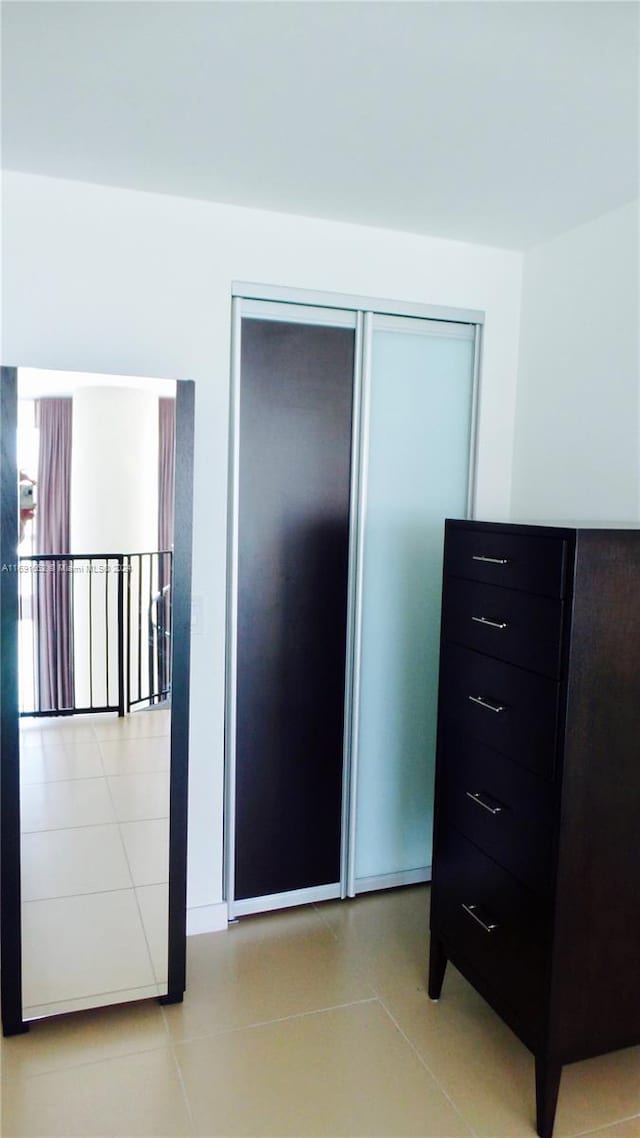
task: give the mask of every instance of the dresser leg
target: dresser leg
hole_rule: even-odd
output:
[[[535,1056],[537,1131],[540,1138],[552,1138],[562,1068],[561,1064],[544,1056]]]
[[[441,942],[432,935],[430,945],[429,970],[428,991],[429,997],[433,1000],[437,1000],[440,998],[447,962],[447,957]]]

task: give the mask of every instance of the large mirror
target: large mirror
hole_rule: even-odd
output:
[[[21,368],[2,371],[2,856],[2,998],[4,1033],[15,1033],[41,1017],[150,997],[175,1002],[184,992],[186,801],[193,385],[185,382]]]

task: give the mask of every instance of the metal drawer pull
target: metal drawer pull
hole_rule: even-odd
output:
[[[493,801],[493,803],[483,796],[482,792],[477,791],[475,792],[466,791],[466,796],[470,798],[473,802],[480,806],[493,815],[496,815],[502,812],[503,807]]]
[[[469,695],[468,699],[478,705],[495,713],[499,713],[503,712],[507,709],[505,705],[497,704],[487,700],[482,697]]]
[[[498,630],[505,630],[508,626],[508,622],[502,622],[494,621],[482,616],[472,616],[470,620]]]
[[[490,557],[483,555],[472,555],[472,560],[482,562],[494,564],[499,565],[505,565],[509,564],[509,560],[505,558],[496,558]]]
[[[494,931],[498,928],[498,924],[485,914],[484,917],[480,915],[482,911],[475,903],[469,905],[462,903],[462,907],[466,913],[474,919],[482,928],[485,932],[490,933]]]

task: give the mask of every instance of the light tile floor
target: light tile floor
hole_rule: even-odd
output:
[[[534,1070],[531,1056],[453,968],[449,968],[440,1002],[431,1004],[425,992],[428,930],[428,887],[416,887],[242,920],[227,931],[188,939],[188,989],[183,1004],[166,1007],[148,1001],[36,1023],[28,1035],[3,1041],[4,1138],[176,1136],[274,1138],[534,1138]],[[556,1123],[556,1138],[590,1134],[592,1138],[640,1138],[640,1047],[565,1068]]]
[[[20,742],[24,1018],[29,1019],[58,1012],[155,995],[166,990],[168,849],[169,711],[139,711],[123,718],[100,716],[22,720]]]

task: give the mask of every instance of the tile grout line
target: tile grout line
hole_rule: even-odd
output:
[[[157,1000],[157,990],[159,986],[156,978],[145,928],[140,909],[130,864],[122,834],[121,826],[128,823],[121,823],[118,818],[105,765],[101,742],[120,742],[122,737],[129,741],[137,741],[125,735],[118,737],[114,731],[113,736],[103,741],[95,734],[95,725],[89,724],[94,737],[92,741],[85,741],[86,745],[97,746],[103,774],[79,779],[64,779],[48,780],[48,782],[67,782],[86,781],[100,778],[104,779],[107,792],[114,814],[114,821],[90,823],[79,826],[50,828],[32,831],[25,831],[25,834],[38,833],[53,833],[68,829],[85,829],[95,827],[101,827],[116,826],[132,884],[131,888],[134,893],[151,968],[153,979],[152,987],[156,987],[156,994],[145,997],[145,1001],[152,999]],[[72,1070],[77,1068],[90,1066],[129,1056],[167,1050],[171,1053],[173,1059],[177,1066],[177,1058],[174,1052],[173,1042],[163,1008],[160,1004],[160,1010],[165,1038],[164,1042],[156,1047],[147,1047],[126,1052],[122,1055],[108,1056],[86,1062],[76,1063],[63,1067],[26,1076],[24,1078],[37,1078],[43,1075],[56,1074],[63,1070]],[[193,1131],[193,1121],[190,1106],[187,1099],[181,1073],[177,1071],[186,1103],[187,1112]],[[43,740],[37,749],[42,751],[45,745],[59,745],[64,747],[69,742],[74,742],[79,745],[76,740],[69,740],[63,739],[60,744],[48,744]],[[128,892],[128,888],[124,890],[107,890],[93,891],[91,895],[97,892]],[[135,819],[135,821],[152,821],[157,819],[145,819]],[[125,1007],[127,1002],[119,1001],[119,1006]],[[153,736],[141,736],[141,738],[157,738]],[[43,785],[43,783],[33,783],[28,785]],[[132,772],[136,773],[149,773],[147,772]]]
[[[117,1000],[111,1003],[101,1002],[97,1004],[83,1005],[73,1008],[68,1008],[66,1000],[47,1001],[41,1004],[26,1005],[23,1011],[34,1013],[30,1016],[25,1016],[33,1025],[43,1019],[49,1020],[60,1015],[73,1015],[93,1011],[98,1011],[157,998],[156,982],[133,988],[111,989],[90,993],[85,997],[70,997],[74,1000],[93,999],[104,995],[109,996],[115,995],[122,996],[122,993],[135,992],[135,996]],[[65,1006],[59,1008],[60,1003]]]
[[[141,923],[142,931],[144,937],[153,976],[157,991],[158,998],[163,997],[167,992],[159,990],[164,987],[168,988],[168,979],[159,980],[154,961],[149,938],[138,894],[138,888],[150,888],[149,887],[134,887],[133,892]],[[168,930],[167,932],[167,962],[168,960]]]
[[[164,1052],[172,1053],[173,1049],[170,1043],[164,1043],[157,1045],[110,1055],[105,1055],[99,1058],[94,1058],[28,1074],[21,1076],[26,1081],[54,1075],[61,1075],[62,1073],[115,1062],[135,1056]],[[3,1065],[9,1066],[13,1061],[5,1056],[3,1060]],[[102,1010],[98,1009],[81,1009],[79,1015],[83,1011]],[[146,998],[153,999],[157,998],[152,996]],[[40,1022],[36,1019],[33,1023]]]
[[[317,914],[319,919],[323,925],[331,934],[336,942],[339,942],[339,938],[336,931],[328,919],[326,919],[318,903],[314,901],[313,906]]]
[[[378,995],[375,973],[369,964],[361,964],[359,958],[364,953],[357,933],[356,931],[355,936],[357,944],[357,961],[354,965],[354,969],[359,978],[370,988],[376,999]],[[325,928],[332,936],[336,943],[344,948],[346,947],[346,941],[339,933],[337,928],[333,927],[320,911],[319,913],[320,918]],[[314,908],[319,909],[318,903],[314,902]],[[349,898],[346,900],[355,900],[355,898]]]
[[[102,752],[101,742],[138,742],[138,739],[126,739],[124,732],[121,738],[113,740],[97,740],[107,780],[107,788],[116,816],[119,836],[128,868],[135,900],[152,974],[159,997],[163,994],[160,990],[166,981],[159,981],[156,969],[148,933],[143,914],[138,893],[138,887],[135,882],[134,876],[121,827],[127,820],[122,820],[118,817],[118,813],[110,782],[111,777],[121,777],[117,775],[107,775]],[[157,736],[140,736],[140,738],[164,738],[164,733]],[[156,819],[129,819],[128,821],[147,821]],[[127,772],[131,773],[156,773],[154,772]],[[167,933],[167,948],[168,946],[168,931]]]
[[[192,1134],[195,1135],[196,1131],[195,1126],[195,1121],[183,1074],[175,1048],[171,1046],[171,1053],[180,1085],[189,1121]]]
[[[56,833],[64,832],[70,830],[82,830],[87,829],[112,827],[118,823],[112,820],[111,821],[90,823],[71,826],[61,826],[37,830],[28,830],[20,832],[22,837],[28,837],[32,835]],[[86,780],[77,780],[81,782]]]
[[[107,791],[116,820],[119,839],[129,874],[137,912],[144,941],[151,973],[158,998],[162,995],[161,989],[165,981],[159,981],[138,893],[138,888],[135,883],[134,876],[121,827],[127,820],[120,819],[110,781],[112,777],[116,778],[121,776],[108,774],[105,764],[105,758],[102,751],[102,742],[112,743],[131,742],[138,742],[139,738],[157,738],[154,736],[141,736],[137,739],[127,738],[126,732],[122,732],[118,738],[104,740],[96,739],[104,772]],[[144,821],[156,819],[135,819],[132,821]],[[163,734],[156,737],[163,738]]]
[[[105,768],[104,758],[100,741],[96,737],[96,744],[100,758],[100,762],[105,780],[107,776],[106,766]]]
[[[163,821],[167,820],[167,815],[153,815],[143,818],[127,819],[122,822],[118,822],[117,818],[114,820],[99,822],[84,823],[77,825],[68,825],[51,827],[35,830],[26,830],[22,831],[22,836],[34,834],[53,833],[68,830],[79,830],[103,826],[126,824],[134,822]],[[73,780],[76,781],[85,782],[90,780]]]
[[[119,818],[116,823],[118,831],[119,838],[129,873],[134,898],[146,949],[151,972],[158,996],[162,994],[159,990],[162,984],[158,979],[142,910],[137,888],[134,881],[133,874],[129,860],[123,835],[121,829],[121,823]],[[107,779],[107,788],[117,819],[117,811],[110,787],[108,777]],[[167,933],[167,945],[168,943],[168,931]]]
[[[375,1002],[379,1002],[378,997],[374,995],[360,999],[294,1013],[290,1015],[233,1026],[222,1027],[200,1034],[187,1036],[183,1039],[173,1039],[173,1045],[177,1047],[211,1038],[218,1038],[223,1035],[234,1034],[280,1023],[285,1023],[311,1016],[324,1014],[330,1012]]]
[[[602,1135],[606,1137],[607,1131],[612,1130],[623,1123],[632,1122],[636,1120],[640,1120],[640,1112],[633,1115],[621,1118],[592,1129],[577,1132],[566,1138],[588,1138],[589,1135]]]
[[[108,894],[123,893],[128,893],[147,886],[126,885],[113,888],[106,888],[86,890],[79,892],[51,895],[43,897],[29,898],[23,898],[23,905],[40,904],[43,902],[69,900],[81,897],[100,896]],[[154,882],[150,885],[166,885],[166,882]]]
[[[69,997],[74,1000],[80,1000],[131,991],[155,987],[153,984],[142,984],[115,989],[99,989],[84,996]],[[124,1000],[112,1005],[102,1004],[86,1007],[79,1007],[70,1010],[69,1014],[80,1012],[100,1011],[110,1007],[125,1006],[130,1003],[140,1002],[153,997],[148,995],[136,1000]],[[67,1000],[55,1000],[51,1001],[43,1001],[37,1004],[27,1005],[29,1009],[38,1008],[53,1007]],[[36,1023],[43,1019],[49,1018],[49,1016],[39,1016],[30,1022]]]
[[[108,799],[111,805],[114,821],[98,824],[115,826],[118,834],[118,839],[129,875],[130,885],[122,889],[112,890],[92,890],[77,894],[64,895],[58,898],[43,898],[42,900],[60,900],[78,896],[95,896],[107,893],[126,892],[132,892],[133,894],[150,970],[151,986],[155,987],[156,994],[160,995],[161,984],[158,980],[142,911],[134,879],[121,828],[121,823],[110,783],[110,777],[107,773],[100,740],[96,738],[94,742],[97,746],[103,772],[102,776],[95,776],[94,781],[101,779],[104,783]],[[59,828],[55,830],[28,831],[32,833],[58,832],[59,829],[88,829],[92,824],[85,824],[80,826]],[[73,782],[78,781],[90,781],[86,779],[68,779],[59,781]],[[24,904],[38,903],[36,901],[29,901]],[[122,742],[120,738],[114,742]]]
[[[127,888],[85,891],[81,893],[68,894],[54,898],[45,898],[23,901],[23,905],[35,905],[57,900],[71,900],[79,897],[98,896],[109,894],[133,892],[134,900],[147,957],[150,984],[138,986],[154,988],[156,996],[160,994],[160,984],[158,980],[141,908],[118,819],[118,813],[106,771],[100,741],[96,739],[101,767],[104,774],[84,779],[72,779],[52,780],[58,783],[101,781],[104,785],[113,816],[113,821],[98,824],[102,826],[117,826],[118,837],[131,883]],[[52,833],[66,830],[87,829],[92,827],[91,822],[78,826],[69,826],[33,831],[26,831],[21,834],[21,840],[27,833]],[[113,989],[115,995],[129,989]],[[32,785],[51,785],[48,783]],[[40,1003],[37,1007],[45,1007]]]
[[[58,779],[54,779],[42,780],[38,782],[24,784],[24,786],[33,786],[48,785],[52,783],[58,784],[65,783],[97,781],[107,776],[103,773],[95,775],[89,775],[77,777],[66,777]]]
[[[379,1003],[391,1020],[400,1034],[408,1044],[418,1059],[421,1064],[433,1080],[435,1084],[450,1104],[458,1116],[474,1138],[479,1138],[478,1134],[470,1122],[454,1102],[450,1095],[431,1069],[423,1056],[416,1046],[402,1028],[386,1004],[382,996],[378,996]]]

